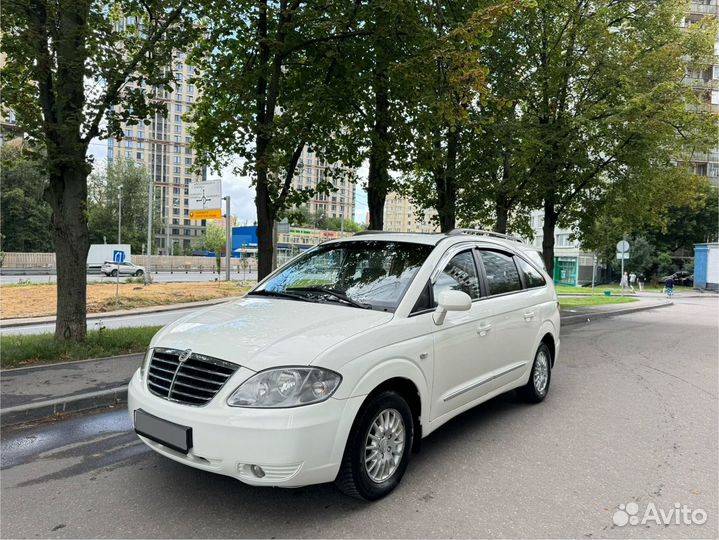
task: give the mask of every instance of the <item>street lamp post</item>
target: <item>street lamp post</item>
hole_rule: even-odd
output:
[[[121,229],[122,207],[122,185],[120,185],[118,195],[118,245],[122,244],[121,243]]]

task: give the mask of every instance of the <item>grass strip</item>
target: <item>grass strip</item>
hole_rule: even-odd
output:
[[[71,343],[56,341],[53,333],[0,336],[0,368],[5,369],[38,364],[49,364],[66,361],[113,356],[141,352],[146,349],[151,339],[162,326],[132,327],[88,331],[85,343]]]
[[[638,299],[629,297],[609,296],[611,297],[599,296],[588,296],[586,297],[572,297],[570,298],[560,297],[560,307],[563,309],[567,309],[583,307],[588,307],[604,305],[619,304],[637,302]]]

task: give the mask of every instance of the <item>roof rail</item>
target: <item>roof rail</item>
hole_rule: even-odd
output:
[[[496,237],[517,242],[524,244],[524,240],[520,236],[511,235],[490,231],[480,229],[462,228],[456,228],[446,234],[452,236],[461,234]]]

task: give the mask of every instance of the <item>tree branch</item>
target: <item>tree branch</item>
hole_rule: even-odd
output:
[[[98,104],[98,108],[83,140],[86,143],[99,134],[99,125],[103,117],[107,110],[113,103],[116,99],[119,92],[129,77],[136,69],[138,65],[143,58],[157,43],[172,24],[177,21],[183,10],[185,4],[181,3],[175,10],[171,12],[163,23],[155,27],[141,48],[137,50],[115,79],[109,84],[103,97]]]

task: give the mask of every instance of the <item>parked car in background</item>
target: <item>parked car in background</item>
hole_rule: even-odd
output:
[[[693,286],[693,274],[687,271],[679,271],[669,276],[665,276],[659,279],[660,283],[664,283],[671,277],[673,281],[675,286]]]
[[[107,276],[111,276],[114,277],[118,275],[137,276],[143,276],[145,272],[145,268],[130,262],[117,263],[112,261],[105,261],[101,268],[101,272]]]
[[[397,487],[420,440],[457,415],[501,393],[516,389],[523,399],[536,404],[546,397],[560,346],[560,320],[557,296],[551,279],[536,260],[536,250],[515,239],[491,232],[459,230],[444,234],[365,233],[317,245],[268,276],[245,297],[189,314],[161,330],[152,340],[144,361],[130,380],[127,405],[136,432],[149,447],[168,458],[203,470],[227,475],[251,485],[293,487],[332,481],[347,495],[376,501]],[[443,464],[436,463],[440,483]]]
[[[131,256],[131,244],[91,244],[88,253],[86,264],[88,273],[94,273],[101,272],[102,265],[106,262],[115,260],[113,256],[115,251],[123,251],[125,254],[125,259],[129,259]]]

